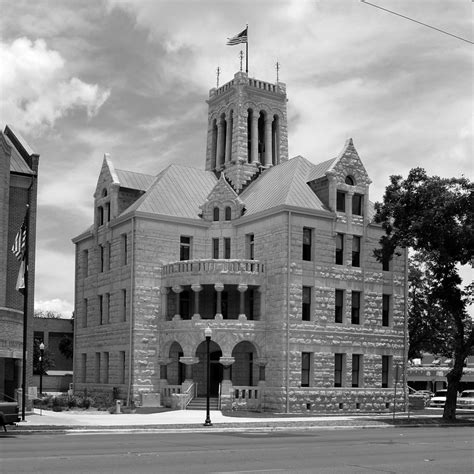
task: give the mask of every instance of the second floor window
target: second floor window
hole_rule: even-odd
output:
[[[344,358],[344,354],[339,353],[335,353],[337,354],[334,354],[334,386],[337,387],[342,387],[343,385],[343,378]]]
[[[219,239],[217,238],[213,238],[212,241],[212,247],[213,245],[212,252],[212,258],[215,259],[219,259]]]
[[[100,272],[104,272],[105,266],[105,250],[104,246],[100,245],[99,246],[100,268]]]
[[[361,382],[360,378],[361,374],[361,355],[357,354],[353,354],[352,357],[352,387],[359,387],[361,386]]]
[[[127,234],[122,234],[121,239],[121,245],[122,249],[121,253],[122,257],[122,265],[127,265],[128,263],[128,238]]]
[[[352,214],[355,215],[362,216],[363,214],[363,196],[359,194],[354,194],[352,200]]]
[[[344,261],[344,235],[340,233],[336,234],[336,244],[335,259],[335,263],[338,265],[343,265]]]
[[[343,318],[344,296],[344,290],[335,289],[335,322],[338,323],[343,323]]]
[[[301,386],[304,387],[309,387],[310,385],[310,380],[311,358],[311,353],[307,352],[302,352],[301,363]]]
[[[218,207],[214,207],[213,212],[213,220],[215,221],[219,221],[220,219],[220,209]]]
[[[226,259],[230,259],[231,257],[231,239],[229,238],[224,238],[224,258]]]
[[[230,221],[231,220],[231,216],[232,212],[231,207],[227,206],[225,209],[225,219],[226,221]]]
[[[191,237],[185,236],[181,236],[180,239],[180,259],[181,261],[190,259],[191,249]]]
[[[250,260],[254,260],[254,234],[248,234],[246,235],[247,253],[247,258]]]
[[[355,267],[360,267],[360,258],[361,238],[358,236],[353,236],[352,241],[352,266]]]
[[[390,382],[389,378],[391,362],[391,356],[382,356],[382,388],[387,388],[390,386]]]
[[[304,227],[303,230],[303,242],[302,255],[302,259],[306,261],[311,261],[312,259],[312,229],[310,228]]]
[[[310,321],[311,317],[311,287],[303,286],[302,299],[302,320],[305,321]]]
[[[390,295],[386,294],[382,294],[382,326],[389,326],[390,320]]]
[[[360,324],[360,307],[361,293],[356,291],[352,291],[352,298],[351,319],[351,323],[354,324]]]
[[[336,210],[339,212],[345,212],[346,209],[345,204],[346,197],[346,193],[341,191],[337,191],[336,198]]]

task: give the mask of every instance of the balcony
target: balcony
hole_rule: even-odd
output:
[[[208,284],[214,284],[218,282],[227,285],[243,283],[248,285],[259,286],[264,283],[264,264],[255,260],[225,259],[205,259],[203,260],[190,260],[180,261],[164,265],[162,269],[163,282],[164,286],[185,285],[199,284],[203,285]]]

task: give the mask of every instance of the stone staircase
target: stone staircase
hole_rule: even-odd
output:
[[[206,397],[194,397],[187,407],[187,410],[206,410],[207,404],[206,406],[207,401]],[[218,410],[218,398],[216,397],[210,397],[210,410]]]

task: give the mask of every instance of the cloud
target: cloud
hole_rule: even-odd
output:
[[[2,92],[0,102],[3,117],[3,121],[14,124],[17,129],[38,135],[46,127],[53,127],[56,121],[75,108],[85,109],[89,117],[95,116],[110,94],[110,90],[102,89],[96,84],[89,84],[76,77],[67,77],[67,70],[65,61],[59,52],[49,49],[45,41],[41,39],[33,41],[25,37],[14,39],[11,43],[0,42],[0,88]]]
[[[74,308],[72,304],[68,301],[56,298],[49,300],[39,300],[35,301],[35,311],[51,311],[56,313],[60,313],[63,319],[70,319],[72,315]]]

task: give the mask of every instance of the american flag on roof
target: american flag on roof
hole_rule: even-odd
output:
[[[247,43],[247,32],[248,28],[247,26],[244,30],[235,36],[231,38],[228,38],[227,45],[236,45],[242,43]]]
[[[15,237],[14,242],[12,247],[12,251],[15,256],[18,260],[22,260],[26,249],[26,224],[27,223],[23,222],[20,228]]]

